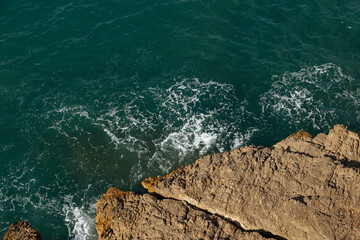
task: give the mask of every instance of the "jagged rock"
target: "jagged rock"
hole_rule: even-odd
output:
[[[177,170],[164,177],[147,178],[142,184],[149,192],[188,203],[200,209],[223,217],[238,223],[244,230],[267,231],[282,238],[291,239],[360,239],[360,162],[359,135],[337,124],[328,135],[320,134],[314,138],[308,133],[301,131],[292,135],[270,148],[250,146],[219,154],[206,156],[199,159],[193,164]],[[163,228],[169,229],[168,223],[162,223]],[[153,201],[154,208],[160,203]],[[161,227],[155,226],[161,233]],[[163,208],[158,208],[162,211],[167,211]],[[141,216],[143,211],[138,211]],[[151,210],[148,217],[152,216]],[[123,204],[117,206],[123,208]]]
[[[10,225],[9,230],[5,233],[4,240],[40,240],[42,239],[40,234],[34,229],[32,228],[30,224],[24,221],[19,221]]]
[[[124,192],[117,188],[110,188],[107,193],[103,195],[97,203],[96,227],[99,234],[99,239],[165,239],[242,239],[247,240],[264,239],[261,235],[255,232],[247,232],[243,231],[232,223],[214,215],[194,208],[188,204],[184,202],[172,199],[163,199],[148,194],[140,195],[130,192]]]

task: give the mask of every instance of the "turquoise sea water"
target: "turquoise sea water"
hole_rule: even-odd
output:
[[[213,1],[190,0],[130,1],[61,0],[45,1],[4,0],[0,2],[0,240],[11,223],[20,220],[29,221],[42,235],[44,239],[96,239],[94,221],[96,200],[111,186],[142,193],[141,181],[147,176],[162,175],[175,168],[192,162],[199,156],[253,144],[269,146],[301,128],[314,134],[326,132],[336,123],[342,123],[356,131],[360,130],[360,1],[249,1],[245,0]]]

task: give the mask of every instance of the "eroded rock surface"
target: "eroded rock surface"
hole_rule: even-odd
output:
[[[34,229],[32,227],[30,224],[24,221],[18,221],[20,222],[16,222],[10,225],[9,230],[5,233],[4,240],[40,240],[42,239],[40,234]]]
[[[308,133],[301,131],[288,137],[270,148],[250,146],[223,153],[202,157],[193,164],[177,170],[164,177],[147,178],[142,184],[151,194],[138,195],[113,188],[98,201],[96,224],[100,239],[263,239],[269,237],[280,239],[360,239],[360,162],[359,135],[340,125],[336,125],[328,135],[320,134],[314,138]]]
[[[162,199],[148,194],[140,195],[130,192],[124,192],[117,188],[110,188],[108,192],[101,197],[97,204],[97,210],[96,225],[99,235],[99,239],[183,239],[242,239],[247,240],[264,239],[261,235],[255,232],[245,232],[233,224],[216,216],[194,208],[184,202],[172,199]]]
[[[187,202],[199,208],[233,220],[246,230],[265,230],[287,239],[360,239],[360,175],[359,171],[360,163],[359,135],[340,125],[336,125],[328,135],[320,134],[313,139],[310,134],[301,131],[292,135],[270,148],[250,146],[219,154],[206,156],[199,159],[193,164],[173,172],[165,177],[149,178],[144,181],[142,185],[150,191],[167,198],[171,198]]]

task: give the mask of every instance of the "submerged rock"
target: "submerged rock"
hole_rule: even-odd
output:
[[[328,135],[320,134],[314,138],[308,133],[301,131],[270,147],[260,147],[250,146],[223,153],[202,157],[193,164],[177,170],[164,177],[154,177],[144,180],[143,185],[154,196],[147,194],[141,196],[111,188],[98,202],[96,225],[100,239],[127,239],[131,238],[152,239],[259,239],[267,238],[286,239],[360,239],[360,162],[359,135],[337,124]]]
[[[10,225],[9,230],[5,233],[4,240],[40,240],[42,239],[40,234],[34,229],[32,227],[30,224],[24,221],[19,221]]]

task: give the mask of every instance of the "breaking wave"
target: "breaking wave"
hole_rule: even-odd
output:
[[[65,219],[65,223],[68,230],[68,234],[69,238],[76,240],[96,239],[97,235],[95,227],[95,220],[94,218],[96,210],[95,201],[89,204],[89,199],[83,198],[81,202],[81,207],[73,201],[74,195],[67,195],[63,197],[64,202],[62,207],[62,211]]]

